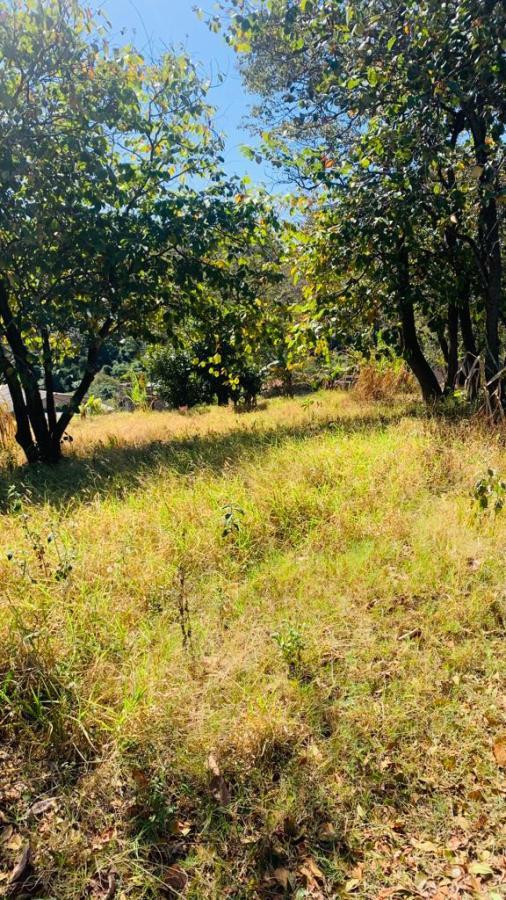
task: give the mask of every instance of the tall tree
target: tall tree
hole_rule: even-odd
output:
[[[75,0],[46,0],[42,3],[2,1],[0,5],[0,107],[3,121],[0,143],[0,370],[10,390],[17,424],[17,439],[29,461],[57,461],[64,433],[99,370],[104,343],[126,334],[146,338],[157,316],[175,317],[206,269],[209,278],[223,278],[225,272],[205,263],[211,248],[248,227],[257,214],[254,203],[236,203],[237,185],[225,183],[219,172],[221,141],[214,131],[205,88],[187,57],[168,53],[156,63],[146,62],[133,47],[110,48],[107,28],[101,27]],[[62,358],[81,355],[86,361],[71,402],[58,418],[53,403],[53,371]],[[193,301],[204,303],[205,295],[192,294]],[[41,381],[46,391],[46,414],[41,391]]]
[[[500,326],[504,300],[501,257],[504,142],[505,107],[504,88],[505,66],[503,44],[506,21],[505,5],[495,0],[451,0],[443,5],[431,0],[409,4],[398,0],[355,0],[351,3],[322,0],[231,0],[222,4],[228,39],[243,57],[241,67],[247,84],[264,98],[255,112],[262,122],[265,153],[303,189],[313,190],[326,208],[339,207],[349,191],[356,191],[367,205],[374,190],[393,201],[401,244],[407,232],[416,237],[410,248],[409,271],[420,269],[423,261],[432,263],[424,294],[432,294],[428,322],[444,322],[449,351],[448,384],[455,378],[456,327],[460,318],[467,354],[476,346],[469,306],[469,287],[479,285],[486,323],[478,344],[485,344],[488,381],[495,382],[500,370]],[[415,335],[409,311],[412,279],[406,280],[406,264],[398,267],[402,300],[399,312],[407,346]],[[429,275],[453,264],[454,282],[447,310],[435,308],[442,294],[432,289],[436,280]],[[428,253],[425,226],[427,220],[440,244]],[[471,261],[475,271],[469,280],[461,277]],[[406,356],[408,360],[420,360],[417,351]],[[360,210],[367,223],[368,205]]]

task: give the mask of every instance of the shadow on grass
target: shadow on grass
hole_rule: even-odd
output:
[[[139,445],[97,444],[88,455],[70,455],[54,467],[40,465],[30,466],[24,465],[11,470],[0,470],[0,510],[5,510],[9,489],[22,494],[28,493],[33,504],[47,502],[56,506],[64,506],[74,500],[85,501],[104,496],[125,496],[137,488],[144,478],[163,469],[185,476],[206,470],[218,475],[228,468],[287,441],[304,441],[323,433],[350,434],[364,434],[382,430],[398,422],[408,411],[395,409],[387,414],[327,418],[296,425],[261,428],[249,427],[235,429],[228,432],[152,441]]]

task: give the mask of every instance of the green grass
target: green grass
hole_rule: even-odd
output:
[[[465,421],[450,423],[425,417],[405,403],[370,404],[330,391],[305,400],[271,401],[265,409],[246,415],[215,409],[201,415],[121,414],[76,424],[72,454],[57,471],[4,469],[0,572],[0,811],[0,855],[7,875],[30,840],[34,863],[22,888],[42,898],[105,897],[114,879],[117,897],[263,898],[274,897],[505,897],[505,787],[493,745],[506,730],[505,639],[506,513],[479,513],[470,496],[475,482],[490,465],[506,473],[504,435]],[[225,505],[234,504],[237,527],[224,528]],[[31,813],[34,802],[56,797],[50,809]]]

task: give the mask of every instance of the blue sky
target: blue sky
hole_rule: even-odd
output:
[[[197,4],[211,10],[213,4],[204,0],[122,0],[101,0],[100,7],[110,20],[118,43],[132,41],[141,51],[151,44],[155,52],[171,45],[183,46],[192,58],[215,83],[217,71],[225,75],[224,82],[211,92],[210,100],[217,109],[215,122],[218,130],[226,133],[226,148],[225,157],[227,174],[248,175],[256,183],[267,180],[270,176],[264,167],[246,159],[240,152],[240,145],[254,143],[254,139],[240,123],[247,114],[251,98],[244,89],[236,65],[235,54],[227,45],[222,35],[210,33],[205,23],[196,16],[192,7]],[[125,35],[121,35],[121,29],[125,29]]]

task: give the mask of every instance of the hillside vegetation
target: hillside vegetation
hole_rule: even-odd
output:
[[[472,423],[420,416],[408,403],[368,403],[335,391],[300,399],[271,401],[256,412],[237,416],[230,408],[198,413],[124,413],[76,423],[69,457],[53,471],[27,467],[2,469],[0,585],[0,892],[37,897],[205,898],[334,897],[504,897],[506,881],[504,860],[506,732],[505,565],[506,511],[500,511],[503,487],[487,468],[506,473],[505,435]],[[493,502],[483,511],[473,497],[474,483],[483,476]]]

